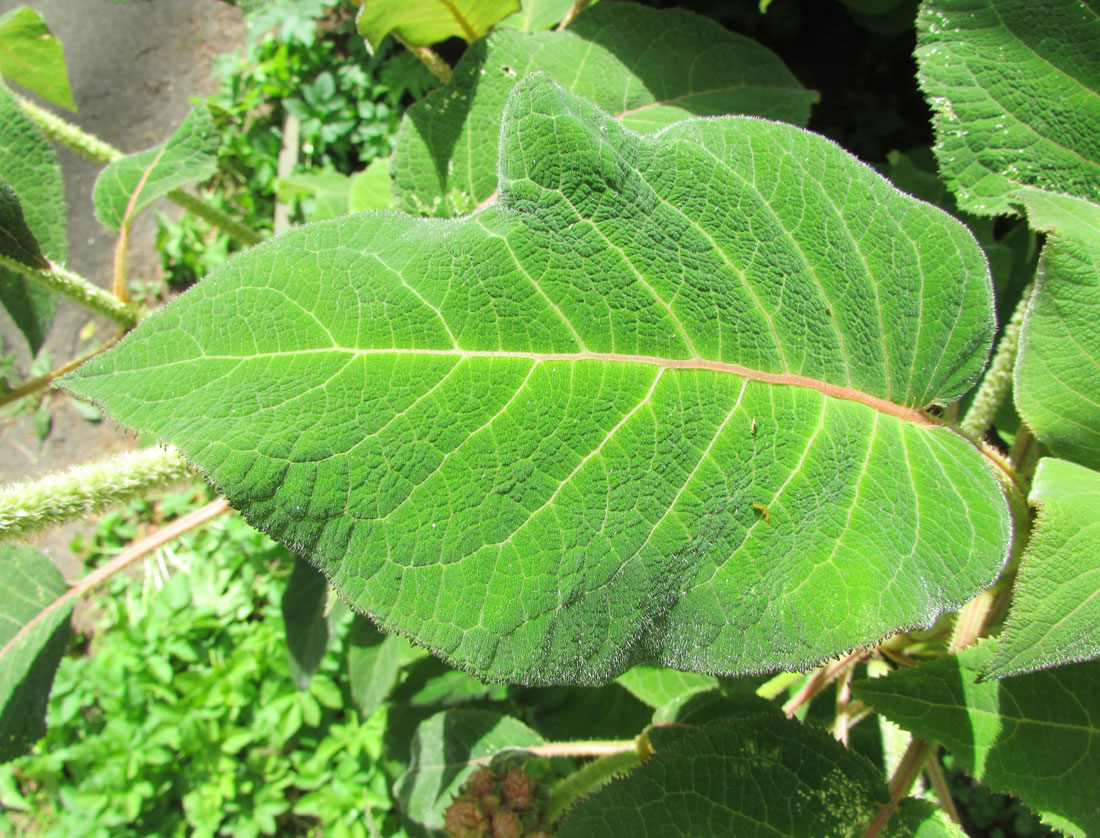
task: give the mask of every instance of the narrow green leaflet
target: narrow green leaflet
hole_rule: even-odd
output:
[[[637,666],[622,675],[616,680],[639,699],[654,708],[660,707],[675,699],[684,697],[693,693],[717,688],[717,681],[714,677],[688,672],[681,672],[671,669],[646,666]]]
[[[1072,836],[1100,835],[1100,725],[1100,690],[1095,689],[1100,675],[1100,662],[1080,663],[998,681],[977,682],[995,654],[996,641],[986,640],[953,656],[887,677],[854,683],[853,694],[905,729],[946,746],[969,774],[995,790],[1017,796],[1050,824]]]
[[[484,35],[491,26],[520,8],[520,0],[364,0],[357,18],[358,29],[372,49],[377,49],[383,38],[392,32],[411,46],[428,46],[454,36],[472,42]]]
[[[49,268],[49,263],[43,254],[40,246],[27,224],[17,197],[11,188],[0,179],[0,254],[34,268]]]
[[[573,808],[558,833],[559,838],[662,836],[735,836],[770,838],[827,838],[857,835],[889,797],[882,774],[863,757],[845,748],[821,729],[768,715],[718,722],[661,749],[622,780],[611,783]]]
[[[97,218],[111,230],[119,230],[125,220],[130,219],[156,199],[179,187],[201,181],[213,175],[216,169],[216,154],[219,144],[219,137],[209,110],[204,104],[193,109],[170,139],[158,146],[117,160],[106,167],[97,178],[92,192]]]
[[[510,91],[525,76],[540,71],[618,117],[634,131],[653,132],[692,115],[752,114],[802,125],[808,120],[813,93],[804,89],[776,55],[753,41],[725,30],[711,20],[678,8],[660,11],[625,2],[605,2],[585,11],[564,31],[527,35],[514,30],[496,31],[467,50],[448,83],[408,109],[403,120],[393,158],[394,190],[398,208],[412,214],[446,216],[469,213],[493,195],[498,184],[496,153],[503,111]]]
[[[444,812],[469,774],[477,768],[474,762],[508,749],[528,747],[544,743],[539,735],[514,718],[485,710],[455,709],[436,714],[420,724],[412,741],[410,767],[394,786],[394,794],[404,814],[413,821],[429,829],[441,830],[444,822]]]
[[[552,28],[563,20],[573,4],[573,0],[522,0],[521,9],[505,18],[499,22],[499,26],[517,29],[529,33],[535,32]]]
[[[348,635],[348,664],[352,696],[364,719],[370,717],[388,696],[397,683],[402,667],[427,653],[410,645],[406,639],[396,635],[386,635],[379,631],[369,619],[361,615],[356,615]]]
[[[284,620],[288,650],[290,674],[297,687],[303,690],[307,688],[327,649],[329,638],[329,624],[325,611],[329,587],[323,575],[306,560],[297,558],[281,602],[281,608]]]
[[[21,207],[27,225],[47,257],[56,262],[63,262],[67,254],[64,190],[56,152],[26,115],[8,90],[0,83],[0,179],[11,187]],[[45,338],[55,310],[56,295],[43,286],[25,279],[21,275],[0,268],[0,301],[26,339],[32,354],[37,354]]]
[[[68,644],[71,604],[54,610],[28,627],[32,620],[67,590],[67,586],[50,560],[36,549],[0,544],[0,576],[5,582],[0,588],[0,762],[6,762],[26,752],[45,732],[45,712],[56,669]]]
[[[1011,194],[1021,186],[1033,186],[1100,202],[1100,134],[1094,128],[1100,120],[1100,11],[1096,0],[923,0],[917,20],[919,80],[935,113],[936,149],[944,178],[956,193],[962,210],[993,216],[1015,212]]]
[[[41,15],[29,6],[20,6],[0,16],[0,74],[52,102],[73,111],[77,110],[69,84],[62,43],[52,35]]]
[[[999,677],[1100,657],[1100,474],[1076,464],[1046,457],[1039,464],[1029,500],[1039,511],[1017,578],[1012,609],[997,654],[986,676]]]
[[[656,135],[642,136],[538,74],[514,89],[502,130],[500,198],[494,206],[465,219],[431,220],[368,212],[301,228],[233,260],[64,381],[72,392],[98,401],[121,422],[173,441],[254,524],[317,563],[352,606],[483,678],[537,683],[602,682],[641,662],[712,674],[805,667],[903,627],[929,623],[993,581],[1004,560],[1009,533],[1005,503],[992,470],[975,447],[914,407],[952,400],[967,390],[986,362],[993,327],[990,279],[979,247],[958,221],[904,194],[828,140],[792,126],[741,117],[684,121]]]
[[[1014,375],[1015,402],[1021,416],[1033,431],[1055,454],[1093,468],[1100,468],[1100,328],[1100,209],[1098,205],[1067,196],[1034,190],[1021,190],[1016,197],[1026,206],[1030,225],[1049,234],[1041,256],[1035,291],[1024,321]]]

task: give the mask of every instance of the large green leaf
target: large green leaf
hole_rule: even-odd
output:
[[[644,138],[539,74],[515,88],[503,124],[500,200],[467,219],[435,221],[367,212],[305,227],[231,262],[65,380],[72,392],[100,401],[119,421],[172,440],[256,526],[313,558],[353,606],[484,678],[540,682],[600,682],[644,662],[712,673],[803,667],[958,606],[996,577],[1006,553],[1008,514],[995,476],[976,448],[915,408],[960,396],[984,367],[993,327],[989,273],[973,237],[951,217],[905,195],[829,141],[792,126],[750,118],[691,120]]]
[[[752,114],[799,124],[807,122],[813,92],[804,89],[777,56],[755,42],[725,30],[711,20],[681,9],[655,10],[624,2],[605,2],[585,11],[567,30],[526,35],[512,29],[495,32],[466,51],[448,85],[435,91],[406,111],[392,162],[397,207],[413,214],[447,216],[470,212],[497,190],[496,152],[502,114],[511,89],[525,76],[540,71],[617,116],[634,131],[652,132],[692,115]]]
[[[52,35],[41,15],[28,6],[21,6],[0,16],[0,73],[12,81],[31,90],[49,101],[73,111],[77,110],[69,84],[62,43]]]
[[[67,253],[64,192],[56,151],[25,114],[9,91],[0,83],[0,179],[11,187],[21,207],[27,225],[47,257],[56,262],[63,262]],[[27,280],[21,275],[0,268],[0,301],[26,339],[33,355],[40,349],[52,320],[57,296],[44,286]]]
[[[97,217],[107,227],[117,231],[127,221],[158,198],[177,188],[203,180],[213,175],[216,169],[216,155],[220,140],[209,109],[203,104],[193,109],[170,139],[160,145],[112,162],[97,177],[93,190],[93,200]]]
[[[987,675],[998,677],[1100,657],[1100,474],[1073,463],[1045,457],[1039,464],[1029,501],[1040,510],[1017,578],[1012,609],[997,655]]]
[[[0,549],[0,574],[5,582],[0,587],[0,762],[5,762],[22,754],[45,733],[45,711],[55,672],[68,643],[71,603],[38,617],[42,611],[64,593],[67,587],[60,574],[46,556],[32,548],[2,545]]]
[[[508,749],[534,746],[544,742],[539,735],[514,718],[485,710],[457,709],[438,713],[420,724],[412,741],[410,767],[394,786],[394,794],[404,814],[413,821],[430,829],[442,830],[445,810],[457,794],[460,786],[477,767],[476,762]]]
[[[1096,329],[1100,318],[1100,206],[1079,199],[1035,190],[1023,190],[1016,196],[1027,208],[1030,225],[1049,233],[1040,261],[1035,292],[1023,324],[1014,376],[1016,407],[1033,432],[1058,455],[1100,469],[1100,329]]]
[[[857,835],[889,796],[882,776],[868,760],[842,746],[821,729],[768,715],[722,721],[672,742],[623,779],[610,784],[575,806],[558,832],[559,838],[660,836],[670,838],[678,836],[824,838]]]
[[[573,4],[573,0],[522,0],[521,9],[500,21],[499,26],[513,28],[530,33],[551,28],[563,21]]]
[[[936,150],[944,177],[957,195],[961,209],[991,215],[1015,212],[1010,194],[1021,186],[1035,186],[1100,202],[1100,133],[1094,129],[1100,118],[1100,21],[1096,0],[923,0],[918,17],[918,57],[921,84],[935,113]]]
[[[358,29],[372,49],[377,49],[383,38],[392,31],[410,45],[425,46],[454,37],[463,38],[469,42],[477,41],[492,25],[520,9],[520,0],[364,0],[357,18]]]
[[[927,739],[941,741],[972,776],[996,790],[1015,795],[1055,827],[1075,837],[1100,835],[1100,732],[1100,690],[1096,690],[1100,662],[1076,664],[999,681],[977,682],[995,654],[996,641],[986,640],[953,656],[887,677],[853,683],[854,694],[900,726]]]

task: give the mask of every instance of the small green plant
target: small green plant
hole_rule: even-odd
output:
[[[473,801],[467,784],[506,757],[535,767],[548,788],[545,817],[503,824],[574,838],[602,835],[962,836],[939,750],[989,788],[1014,794],[1047,824],[1071,836],[1098,834],[1097,583],[1100,481],[1100,156],[1097,151],[1100,15],[1084,0],[922,0],[913,26],[899,27],[913,5],[889,0],[799,6],[810,22],[841,20],[880,49],[910,49],[896,31],[916,33],[919,88],[932,112],[933,151],[897,148],[871,166],[805,126],[818,99],[773,51],[691,12],[622,2],[364,0],[356,26],[376,52],[392,36],[443,83],[405,111],[390,160],[345,181],[324,170],[312,182],[314,222],[244,250],[61,381],[126,425],[174,444],[224,497],[172,524],[182,529],[231,507],[298,556],[281,601],[293,683],[308,696],[339,642],[329,606],[334,597],[356,611],[346,635],[347,703],[369,720],[386,708],[379,761],[403,827],[412,836],[456,830],[495,831],[497,778]],[[140,554],[151,534],[68,590],[34,550],[4,552],[20,595],[0,601],[10,615],[0,679],[0,757],[22,753],[36,739],[72,600]],[[216,116],[200,108],[162,147],[112,162],[96,186],[96,206],[124,240],[133,213],[164,192],[228,231],[227,220],[179,190],[213,171],[221,142]],[[151,468],[172,469],[169,456],[11,489],[6,530],[17,533],[152,485]],[[46,257],[48,220],[22,217],[38,181],[5,198],[8,269],[84,300],[129,329],[137,317],[117,272],[114,295],[92,292]],[[338,143],[347,125],[335,70],[301,80],[291,111]],[[897,119],[866,112],[851,139],[873,149]],[[364,184],[392,211],[347,214]],[[432,47],[455,37],[468,44],[453,68]],[[211,800],[234,817],[239,793]],[[12,119],[35,109],[16,101]]]

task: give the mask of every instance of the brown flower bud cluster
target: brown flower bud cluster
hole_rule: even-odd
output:
[[[489,768],[480,768],[470,776],[445,813],[445,831],[450,838],[550,838],[549,826],[543,824],[543,810],[546,802],[545,795],[539,795],[536,780],[521,767],[515,765],[495,771]]]

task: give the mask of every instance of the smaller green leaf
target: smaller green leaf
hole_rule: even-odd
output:
[[[281,603],[285,625],[291,677],[301,691],[307,688],[327,649],[329,638],[329,626],[325,611],[329,587],[324,575],[302,558],[297,558]]]
[[[421,723],[413,739],[409,768],[394,786],[394,794],[405,816],[429,829],[440,830],[443,826],[445,810],[465,779],[475,768],[474,762],[490,757],[503,750],[528,747],[544,743],[543,739],[535,732],[514,718],[485,710],[459,709],[438,713]]]
[[[1097,98],[1100,93],[1100,15],[1080,0],[1045,0],[1040,6],[1015,0],[923,0],[917,20],[919,80],[935,115],[936,151],[944,176],[964,210],[990,215],[1013,213],[1012,193],[1021,186],[1034,186],[1100,201],[1100,147],[1094,127],[1098,117]]]
[[[882,777],[870,762],[834,741],[825,731],[777,717],[762,715],[722,721],[671,743],[623,779],[609,785],[576,806],[557,835],[561,838],[663,836],[780,836],[816,838],[857,834],[889,796]]]
[[[654,708],[660,707],[674,700],[698,692],[713,689],[719,684],[715,677],[680,671],[659,667],[643,665],[634,667],[616,680],[643,702]]]
[[[1096,689],[1100,663],[1094,661],[1047,670],[1000,681],[978,682],[979,674],[986,670],[996,651],[996,640],[985,640],[954,655],[886,677],[853,683],[853,694],[895,723],[921,737],[942,742],[971,776],[995,790],[1016,796],[1041,815],[1043,820],[1071,836],[1100,835],[1100,801],[1095,792],[1100,786],[1100,690]]]
[[[61,41],[52,35],[41,15],[30,7],[21,6],[0,16],[0,74],[29,89],[51,102],[73,111],[77,110],[70,87]]]
[[[1100,205],[1064,195],[1026,188],[1015,195],[1026,206],[1031,227],[1049,233],[1040,260],[1035,291],[1023,324],[1014,375],[1015,399],[1018,411],[1037,437],[1057,455],[1093,468],[1100,468],[1100,331],[1095,325],[1100,321]]]
[[[426,654],[423,650],[414,648],[403,636],[381,633],[369,618],[356,613],[348,637],[348,663],[352,696],[364,718],[371,716],[388,696],[397,682],[402,667]]]
[[[902,801],[883,834],[885,838],[967,838],[966,834],[960,826],[949,818],[945,812],[930,802],[923,800],[909,799]]]
[[[45,712],[56,669],[68,644],[71,603],[40,616],[44,609],[65,592],[68,587],[47,556],[32,548],[0,545],[0,576],[4,581],[0,591],[0,762],[5,762],[27,752],[31,745],[45,733]]]
[[[25,222],[46,257],[56,262],[63,262],[67,252],[64,188],[56,151],[26,115],[12,94],[0,83],[0,178],[11,187],[21,207]],[[51,323],[56,303],[56,294],[39,283],[30,281],[17,273],[0,268],[0,301],[26,339],[32,354],[39,352]]]
[[[573,4],[573,0],[522,0],[520,10],[510,15],[499,22],[498,27],[513,28],[528,33],[550,29],[561,22]]]
[[[359,31],[372,49],[377,49],[383,38],[392,32],[409,44],[415,46],[428,46],[451,37],[460,37],[471,43],[486,33],[491,26],[520,9],[520,0],[364,0],[357,18]]]
[[[114,161],[101,172],[95,183],[93,193],[96,215],[102,223],[113,230],[119,230],[123,224],[156,199],[179,187],[204,180],[214,174],[216,167],[216,154],[220,140],[209,109],[203,104],[193,109],[170,139],[161,145]]]
[[[392,210],[394,205],[388,159],[377,158],[369,164],[365,170],[351,176],[351,188],[348,201],[348,212],[356,212],[370,210]]]
[[[1047,457],[1040,462],[1029,499],[1040,510],[1017,577],[1012,609],[997,654],[984,676],[997,678],[1064,664],[1089,660],[1100,656],[1100,473],[1069,462]]]
[[[308,196],[315,198],[312,210],[306,214],[306,221],[318,221],[337,217],[347,213],[352,181],[348,176],[336,171],[318,171],[300,173],[277,179],[276,184],[277,197],[281,202]]]
[[[44,269],[49,267],[49,262],[45,257],[37,240],[27,224],[17,196],[8,184],[0,179],[0,255],[6,256],[32,268]]]

